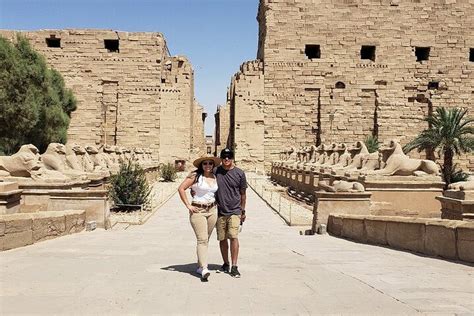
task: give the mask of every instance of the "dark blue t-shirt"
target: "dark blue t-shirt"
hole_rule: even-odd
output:
[[[241,198],[241,191],[245,191],[247,187],[246,177],[244,171],[236,167],[226,171],[222,166],[218,166],[215,171],[216,180],[218,185],[218,189],[216,193],[216,197],[218,208],[218,216],[241,215],[241,210],[240,206]]]

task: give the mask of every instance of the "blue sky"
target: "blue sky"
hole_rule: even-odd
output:
[[[256,20],[258,0],[100,0],[0,0],[0,29],[28,30],[47,29],[88,28],[109,29],[125,31],[151,31],[164,33],[171,55],[186,55],[193,65],[195,72],[195,94],[197,99],[205,108],[208,113],[206,125],[206,134],[212,134],[214,125],[213,118],[217,105],[225,102],[227,86],[230,82],[230,77],[238,70],[241,63],[247,60],[255,59],[258,39],[258,24]]]

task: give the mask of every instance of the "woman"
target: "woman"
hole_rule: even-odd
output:
[[[219,158],[211,156],[205,156],[195,160],[193,164],[197,169],[188,176],[180,185],[178,190],[181,199],[189,211],[190,221],[192,227],[195,233],[197,240],[197,248],[198,266],[197,273],[201,276],[201,280],[207,281],[210,273],[207,267],[207,263],[208,244],[209,238],[216,224],[217,216],[215,194],[218,188],[216,180],[213,172],[213,168],[221,163]],[[191,187],[194,193],[191,204],[189,202],[185,191]]]

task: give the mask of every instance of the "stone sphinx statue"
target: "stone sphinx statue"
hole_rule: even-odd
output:
[[[365,156],[369,155],[369,152],[365,144],[361,141],[356,141],[353,145],[348,147],[347,150],[351,156],[351,163],[342,169],[349,172],[357,170],[362,168],[363,166],[364,161],[363,161]]]
[[[105,145],[102,149],[104,154],[103,158],[106,159],[109,169],[112,165],[118,165],[118,160],[115,151],[115,146],[113,146]]]
[[[474,190],[474,179],[469,179],[466,181],[462,181],[454,183],[451,183],[448,187],[448,189],[452,190],[467,191]]]
[[[327,184],[325,181],[319,181],[318,186],[328,192],[364,192],[365,190],[364,186],[361,183],[357,182],[352,182],[340,180],[335,180],[332,185]]]
[[[146,149],[144,150],[145,154],[144,156],[146,161],[147,161],[148,165],[152,166],[156,166],[157,164],[155,160],[154,161],[153,153],[151,149]]]
[[[305,147],[301,147],[297,152],[297,163],[296,167],[301,169],[302,168],[303,168],[307,161],[307,148]]]
[[[310,164],[312,167],[316,167],[321,165],[325,163],[327,158],[328,158],[328,146],[324,144],[322,144],[317,147],[316,148],[315,158],[313,160],[315,161]]]
[[[374,153],[369,153],[363,156],[362,159],[362,167],[358,170],[362,172],[372,173],[377,170],[381,168],[383,164],[382,155],[378,152],[372,152]]]
[[[119,163],[125,163],[126,161],[125,152],[125,148],[123,147],[115,146],[115,150],[116,158]]]
[[[325,167],[330,167],[334,165],[338,162],[339,158],[339,155],[338,146],[336,143],[332,143],[329,147],[328,145],[327,156],[327,158],[326,158],[324,163],[320,166]]]
[[[83,150],[81,146],[80,146],[76,144],[69,145],[69,144],[65,146],[66,165],[67,163],[66,168],[69,168],[73,170],[80,171],[84,171],[82,165],[78,156],[83,154]]]
[[[22,182],[36,181],[47,182],[56,182],[63,183],[70,180],[67,176],[60,172],[47,169],[43,162],[38,149],[31,144],[21,146],[20,150],[11,156],[4,156],[0,157],[0,177],[8,178],[13,181]]]
[[[128,160],[126,161],[133,160],[133,157],[131,149],[127,148],[123,148],[123,159]]]
[[[296,151],[294,147],[290,147],[286,152],[286,159],[284,163],[284,166],[288,166],[287,167],[291,165],[297,161],[297,155]]]
[[[41,159],[46,169],[56,171],[65,175],[73,179],[78,179],[85,180],[86,176],[82,170],[74,169],[69,165],[68,160],[66,156],[66,148],[63,144],[55,143],[50,143],[47,148],[46,152],[41,155]]]
[[[82,169],[86,172],[93,172],[95,171],[94,164],[90,156],[85,148],[81,146],[78,146],[74,148],[74,150],[81,164]]]
[[[91,145],[87,145],[86,147],[85,145],[85,149],[88,154],[93,165],[94,170],[98,170],[105,171],[109,168],[108,167],[107,161],[104,154],[100,154],[99,151],[96,146]]]
[[[339,144],[336,150],[337,150],[339,154],[339,158],[337,163],[332,166],[332,169],[336,169],[343,168],[347,167],[352,161],[351,154],[348,150],[346,144],[342,143],[340,144]]]
[[[374,174],[391,176],[392,175],[409,176],[414,175],[418,176],[427,175],[434,175],[436,176],[440,174],[439,166],[433,161],[424,159],[417,159],[411,158],[404,153],[401,146],[397,141],[391,140],[386,144],[382,145],[379,151],[381,153],[383,161],[385,162],[384,167],[373,172]]]
[[[309,152],[308,163],[310,164],[314,163],[317,159],[317,149],[315,145],[311,145],[309,148]]]
[[[21,146],[18,152],[10,156],[0,156],[0,177],[5,177],[9,176],[16,177],[30,177],[43,166],[40,160],[39,150],[31,144]]]
[[[41,159],[43,162],[46,169],[50,170],[54,170],[62,172],[67,170],[66,159],[66,149],[64,145],[57,143],[50,143],[47,148],[46,152],[41,155]]]

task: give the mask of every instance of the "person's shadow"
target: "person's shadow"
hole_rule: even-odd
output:
[[[190,274],[190,275],[200,279],[200,276],[196,273],[197,265],[196,263],[188,263],[190,264],[174,265],[160,268],[163,270],[175,272],[185,273]],[[214,264],[208,264],[208,268],[211,273],[220,269],[220,265]]]

